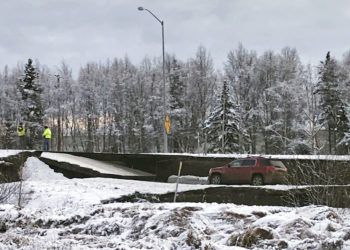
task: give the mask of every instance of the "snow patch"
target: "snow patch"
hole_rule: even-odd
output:
[[[45,181],[47,182],[53,180],[63,180],[67,179],[67,178],[63,176],[63,174],[55,172],[44,163],[35,157],[29,157],[26,162],[23,171],[23,179],[27,181]]]
[[[20,154],[18,153],[23,152],[23,150],[0,150],[0,158],[4,158],[10,156]]]
[[[179,179],[179,183],[186,184],[200,184],[207,185],[209,184],[208,179],[208,177],[203,177],[187,175],[185,176],[180,176]],[[175,183],[177,182],[178,176],[176,175],[172,175],[168,177],[168,183]]]

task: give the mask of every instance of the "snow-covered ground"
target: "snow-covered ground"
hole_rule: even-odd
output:
[[[174,192],[175,183],[160,183],[101,178],[77,179],[68,179],[52,170],[36,158],[30,157],[25,164],[23,190],[22,208],[17,207],[18,200],[15,196],[6,204],[0,205],[0,249],[196,249],[350,249],[350,209],[338,209],[321,206],[313,206],[297,208],[256,206],[247,206],[231,204],[201,203],[151,203],[147,202],[127,203],[113,203],[105,204],[101,201],[137,192],[144,193],[159,193]],[[197,185],[179,184],[179,191],[208,187],[205,185]]]
[[[23,151],[24,150],[0,150],[0,158],[5,157],[12,156],[10,155],[15,155]]]

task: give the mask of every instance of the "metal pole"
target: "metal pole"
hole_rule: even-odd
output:
[[[181,173],[182,165],[182,161],[180,161],[178,172],[177,180],[176,184],[175,195],[174,193],[174,198],[173,202],[176,202],[176,200],[178,189],[179,180]]]
[[[62,140],[61,133],[62,135],[61,120],[61,110],[60,95],[58,95],[58,111],[57,128],[57,151],[61,151],[62,149]],[[58,74],[56,74],[57,82],[57,88],[59,92],[60,90],[60,82],[61,76]],[[50,147],[52,150],[52,140],[50,140]]]
[[[165,94],[166,96],[165,81],[165,56],[164,37],[164,21],[161,21],[162,31],[162,59],[163,77],[163,118],[165,122],[166,114],[166,101]],[[164,149],[164,153],[167,153],[168,151],[168,142],[167,133],[164,124],[163,125],[163,131]]]
[[[164,153],[167,153],[168,151],[168,140],[166,131],[165,127],[166,111],[166,100],[165,95],[166,97],[165,76],[165,55],[164,36],[164,21],[160,20],[155,14],[148,9],[142,7],[138,7],[139,12],[140,11],[144,11],[144,10],[148,12],[161,24],[162,28],[162,67],[163,75],[162,73],[163,87],[163,94],[162,92],[163,98],[163,121],[162,127],[163,125],[163,131],[164,149],[163,147]]]

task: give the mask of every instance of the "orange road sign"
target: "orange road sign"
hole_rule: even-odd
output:
[[[165,129],[167,134],[170,134],[171,127],[171,123],[170,118],[168,114],[166,114],[164,125]]]

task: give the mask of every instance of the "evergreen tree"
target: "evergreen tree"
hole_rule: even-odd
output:
[[[335,153],[339,153],[344,150],[339,144],[344,137],[346,132],[348,131],[348,120],[345,112],[346,106],[341,99],[341,94],[339,90],[339,67],[335,59],[330,58],[330,52],[328,52],[325,61],[320,63],[322,64],[319,67],[319,80],[316,91],[320,96],[320,101],[321,113],[319,117],[319,121],[322,125],[326,127],[328,132],[328,138],[329,154]]]
[[[26,123],[27,131],[30,137],[29,142],[29,147],[32,148],[39,145],[41,138],[39,134],[41,131],[43,120],[43,111],[42,107],[41,98],[42,88],[38,80],[38,74],[36,68],[34,68],[32,59],[28,59],[28,62],[25,66],[24,75],[20,82],[19,87],[20,91],[22,95],[22,120]]]
[[[172,60],[170,72],[169,74],[170,88],[169,93],[170,91],[170,108],[173,110],[178,110],[183,108],[184,106],[184,100],[183,100],[185,92],[185,88],[184,83],[182,80],[181,71],[181,67],[180,65],[174,57]]]
[[[186,88],[185,83],[183,78],[184,74],[183,69],[178,61],[173,57],[170,65],[169,80],[170,109],[171,111],[172,133],[172,140],[171,144],[174,152],[185,152],[187,141],[188,136],[191,131],[189,131],[188,121],[189,121],[188,113],[185,108]]]
[[[204,126],[204,130],[207,135],[207,141],[209,145],[208,152],[217,153],[229,153],[238,152],[239,148],[239,133],[240,133],[238,125],[239,119],[236,109],[236,107],[233,102],[230,94],[230,90],[227,81],[224,81],[221,95],[219,105],[211,113],[208,118],[205,122]]]
[[[350,129],[349,118],[348,120],[349,114],[349,107],[342,103],[338,111],[338,125],[336,129],[335,129],[338,135],[337,134],[336,149],[336,153],[339,154],[347,154],[349,151],[350,146],[349,144],[350,140],[349,135]]]
[[[350,123],[349,119],[346,120],[348,121],[347,128],[349,130],[345,131],[344,136],[338,144],[343,150],[342,151],[344,152],[340,152],[344,154],[349,153],[350,143]],[[345,115],[346,116],[342,118],[349,117],[350,115],[350,108],[348,105],[345,109],[344,107]]]

